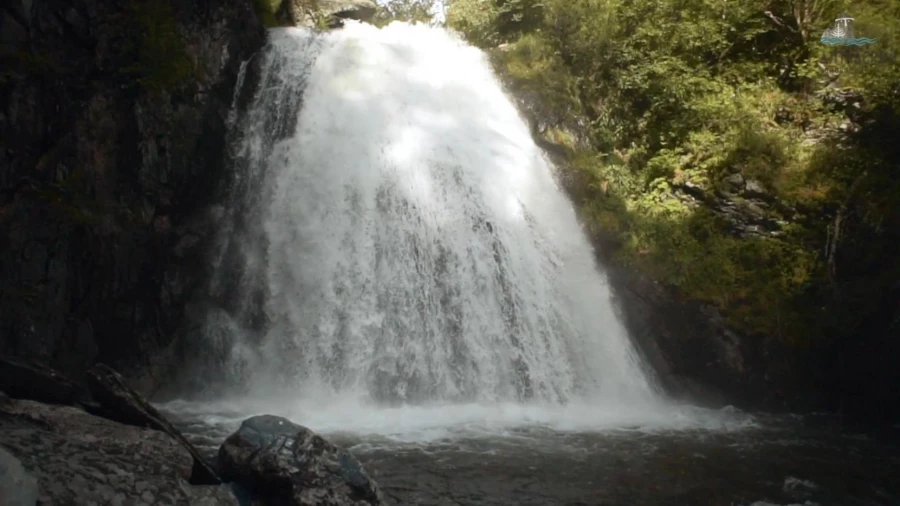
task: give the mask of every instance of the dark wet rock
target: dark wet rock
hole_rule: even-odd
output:
[[[723,178],[718,188],[709,191],[695,184],[688,182],[672,185],[676,196],[692,207],[703,207],[712,211],[730,225],[730,232],[739,237],[758,236],[778,236],[787,222],[797,214],[796,210],[781,202],[758,181],[748,178],[738,171]]]
[[[750,198],[759,198],[769,200],[774,200],[774,197],[771,192],[766,189],[759,181],[753,180],[748,180],[746,183],[743,194]]]
[[[220,484],[221,480],[199,452],[166,418],[136,392],[127,386],[120,375],[106,365],[99,364],[87,372],[87,384],[93,399],[100,405],[96,412],[101,416],[125,424],[141,427],[145,427],[160,431],[170,436],[189,452],[193,459],[190,483],[200,485],[211,485]]]
[[[310,506],[379,505],[385,503],[379,487],[362,468],[358,461],[345,449],[339,448],[308,429],[281,417],[262,415],[245,420],[237,432],[228,437],[218,452],[223,479],[234,481],[250,490],[267,504]]]
[[[741,173],[736,173],[728,176],[723,180],[725,187],[729,190],[735,193],[740,193],[745,187],[745,179]]]
[[[38,364],[26,364],[10,359],[0,359],[0,404],[11,400],[5,392],[9,392],[12,398],[81,407],[93,415],[124,424],[161,431],[176,441],[190,453],[194,461],[189,482],[198,485],[216,485],[222,483],[208,462],[181,432],[139,394],[128,386],[119,374],[104,364],[97,364],[85,374],[85,385],[80,385],[63,376],[60,372]]]
[[[11,358],[0,358],[0,389],[13,398],[33,400],[47,403],[69,405],[78,405],[87,401],[88,397],[83,387],[76,384],[57,371],[39,364],[22,362]]]
[[[0,404],[0,444],[20,461],[25,470],[36,478],[38,483],[38,504],[127,504],[151,506],[162,505],[238,505],[237,500],[229,487],[193,486],[187,483],[192,471],[193,460],[189,452],[164,432],[125,425],[94,416],[76,407],[47,405],[31,401],[11,401]]]
[[[25,469],[17,458],[0,446],[0,503],[4,506],[33,506],[37,503],[38,493],[37,480]]]
[[[673,290],[626,266],[618,265],[602,257],[620,315],[637,347],[657,374],[663,386],[672,397],[715,408],[734,405],[743,409],[781,411],[789,409],[809,410],[823,402],[822,393],[802,356],[794,352],[775,336],[748,335],[735,331],[714,307],[679,297]]]
[[[204,282],[210,266],[204,255],[216,227],[203,227],[201,235],[183,240],[184,225],[205,214],[218,189],[227,183],[225,143],[230,109],[240,68],[264,43],[266,33],[254,10],[254,0],[190,0],[171,2],[173,12],[150,18],[164,25],[160,32],[177,34],[159,47],[179,49],[194,68],[182,79],[151,88],[137,78],[142,18],[133,9],[152,7],[154,2],[115,2],[99,0],[48,0],[37,2],[13,2],[0,8],[0,65],[4,69],[0,94],[0,353],[45,363],[75,379],[99,360],[121,370],[131,385],[143,393],[152,392],[177,368],[187,301]],[[169,54],[152,56],[167,62]]]
[[[817,93],[824,106],[835,112],[840,112],[845,114],[852,119],[858,119],[861,113],[864,102],[864,97],[860,91],[850,88],[825,88]]]

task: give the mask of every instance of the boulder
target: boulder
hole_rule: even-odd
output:
[[[381,490],[362,468],[360,464],[347,450],[339,448],[307,428],[280,417],[263,415],[246,419],[237,432],[228,437],[220,448],[219,457],[222,477],[249,489],[266,504],[282,504],[296,506],[356,506],[385,504]]]
[[[368,21],[376,14],[377,4],[372,0],[319,0],[318,7],[325,14],[339,18],[346,19],[353,19],[363,21]]]
[[[191,486],[187,480],[192,475],[193,458],[187,450],[163,432],[121,424],[92,415],[77,407],[50,405],[29,401],[8,399],[0,404],[0,444],[22,465],[22,472],[16,471],[23,486],[13,500],[28,500],[28,478],[23,472],[34,477],[37,483],[36,504],[126,504],[147,506],[164,505],[238,505],[238,501],[227,486]],[[15,468],[15,462],[0,456],[6,468]],[[27,504],[7,501],[9,497],[2,497],[1,504]],[[7,479],[0,477],[0,487],[4,487]]]
[[[197,485],[214,485],[222,483],[218,476],[193,445],[162,415],[136,392],[127,386],[121,376],[106,365],[98,364],[87,372],[87,384],[92,396],[99,405],[93,413],[124,424],[153,429],[167,434],[187,451],[193,459],[192,469],[189,478],[190,483]]]
[[[320,0],[313,2],[306,0],[284,0],[278,14],[279,19],[283,22],[288,22],[298,26],[316,26],[316,15],[330,21],[335,20],[352,19],[362,21],[370,21],[376,12],[377,4],[372,0]]]

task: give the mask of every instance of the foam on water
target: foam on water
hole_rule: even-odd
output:
[[[564,405],[541,403],[457,404],[435,405],[406,405],[395,407],[371,405],[358,398],[328,399],[303,398],[299,399],[254,397],[200,403],[177,401],[161,404],[160,408],[177,416],[187,414],[210,425],[222,427],[229,431],[235,430],[243,419],[258,414],[272,414],[281,416],[325,434],[351,433],[360,436],[376,436],[386,441],[423,444],[463,438],[526,437],[540,439],[551,433],[633,432],[646,434],[675,431],[739,431],[757,427],[755,420],[747,414],[730,409],[712,410],[680,405],[670,405],[668,410],[648,409],[644,406],[623,407],[619,409],[575,402]]]
[[[384,29],[349,22],[343,30],[318,33],[298,28],[274,29],[261,63],[259,91],[241,124],[237,153],[238,178],[222,238],[212,290],[237,292],[228,308],[209,311],[207,330],[209,356],[219,358],[220,375],[228,375],[245,390],[232,407],[243,415],[262,412],[280,414],[324,432],[349,431],[426,438],[453,431],[500,431],[525,424],[561,430],[605,430],[616,427],[669,428],[734,428],[730,418],[665,402],[616,315],[606,280],[550,165],[481,53],[442,29],[396,23]],[[227,403],[192,407],[221,413]]]

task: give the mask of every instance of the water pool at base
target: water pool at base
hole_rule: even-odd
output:
[[[616,416],[584,408],[560,408],[557,412],[539,407],[505,406],[452,406],[363,410],[344,407],[316,409],[312,404],[281,410],[253,410],[253,404],[192,404],[177,402],[160,406],[204,453],[213,457],[222,441],[247,417],[264,412],[286,416],[325,435],[335,443],[350,449],[395,504],[432,506],[493,505],[576,506],[786,506],[895,506],[900,504],[900,430],[879,433],[839,428],[835,419],[824,416],[794,416],[748,415],[731,410],[709,411],[685,407],[674,409],[669,419],[640,417],[641,413],[631,413],[634,422],[629,425],[623,413]]]

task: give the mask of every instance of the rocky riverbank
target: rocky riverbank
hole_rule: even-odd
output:
[[[375,505],[384,503],[381,492],[352,455],[325,440],[310,430],[279,417],[261,416],[250,418],[221,446],[218,462],[207,462],[182,434],[137,393],[125,386],[121,375],[101,364],[88,371],[88,390],[72,389],[73,383],[55,371],[31,364],[2,361],[0,371],[20,379],[15,383],[4,383],[19,399],[0,392],[0,491],[0,502],[6,506],[32,506],[36,504],[172,504],[211,505],[265,504],[322,506],[329,505]],[[54,384],[58,386],[56,396],[47,396]]]

